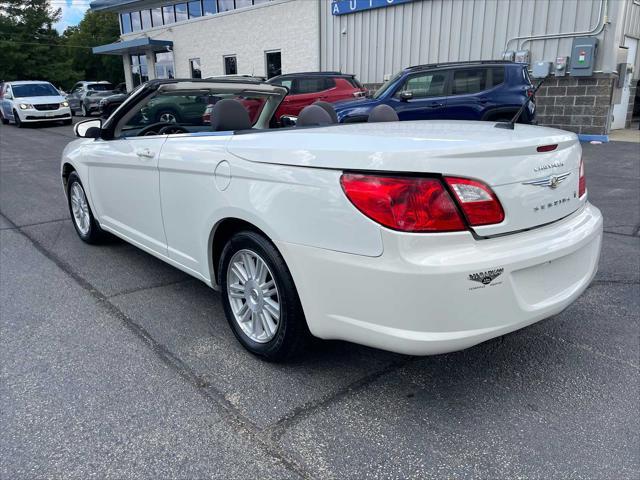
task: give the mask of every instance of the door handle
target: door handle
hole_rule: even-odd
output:
[[[439,108],[444,106],[444,103],[432,103],[428,105],[428,108]]]
[[[155,153],[150,150],[149,148],[142,148],[144,149],[139,149],[135,151],[136,155],[141,158],[148,158],[150,159],[155,157]]]

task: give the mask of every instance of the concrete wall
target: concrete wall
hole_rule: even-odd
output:
[[[531,61],[553,61],[558,56],[570,54],[572,38],[566,37],[543,40],[508,40],[521,36],[575,32],[598,29],[601,19],[598,15],[604,0],[417,0],[413,2],[338,16],[331,15],[329,0],[321,2],[321,50],[320,64],[322,69],[336,69],[356,74],[363,83],[382,83],[384,76],[411,65],[429,63],[500,58],[503,50],[531,49]],[[608,0],[609,16],[612,23],[598,36],[601,44],[596,66],[597,70],[610,71],[615,68],[611,53],[616,45],[617,25],[625,17],[623,10],[633,8],[628,5],[633,0]]]
[[[173,44],[175,75],[179,78],[190,77],[189,58],[200,58],[203,77],[224,74],[223,63],[223,55],[236,55],[237,59],[238,73],[261,75],[266,75],[265,51],[280,49],[283,73],[297,71],[314,71],[319,69],[319,35],[318,0],[276,0],[264,4],[185,21],[122,36],[123,41],[147,36],[154,39],[172,40]],[[149,52],[148,57],[150,78],[154,78],[152,61],[154,56]],[[127,80],[129,86],[131,81],[130,71],[126,68]]]

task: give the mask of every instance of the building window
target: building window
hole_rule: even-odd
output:
[[[129,13],[123,13],[125,14],[121,14],[121,28],[122,34],[127,34],[132,32],[131,19],[131,17]]]
[[[196,0],[198,1],[192,1],[188,3],[188,8],[189,18],[196,18],[202,16],[202,8],[200,0]]]
[[[218,11],[221,12],[229,11],[234,9],[235,8],[234,4],[234,0],[218,0]]]
[[[217,12],[217,0],[203,0],[203,9],[204,15],[209,15],[216,14]]]
[[[225,75],[235,75],[238,73],[237,68],[237,60],[235,55],[228,55],[230,56],[225,56],[223,57],[224,61],[224,71]]]
[[[177,4],[173,7],[175,7],[175,11],[176,21],[177,22],[183,21],[188,19],[187,4],[185,3],[180,3],[182,4]]]
[[[141,30],[142,28],[140,13],[141,12],[137,11],[135,12],[131,12],[131,21],[132,31],[136,32]]]
[[[142,29],[144,30],[148,29],[152,27],[151,17],[151,13],[150,10],[143,10],[142,12],[141,10]]]
[[[281,74],[281,51],[271,51],[269,52],[265,52],[266,72],[267,78],[271,78],[277,76]]]
[[[191,78],[197,79],[201,79],[202,77],[201,67],[200,60],[199,58],[189,59],[190,70],[191,74]]]
[[[151,10],[151,12],[152,26],[155,27],[163,25],[162,10],[160,7]]]
[[[170,24],[175,23],[176,19],[175,18],[174,7],[172,6],[166,6],[162,7],[164,22],[164,24]]]
[[[143,55],[131,55],[130,57],[132,77],[134,88],[141,84],[149,80],[147,62],[146,55],[142,54]]]
[[[156,78],[161,79],[171,79],[175,77],[174,66],[174,61],[173,52],[159,52],[155,54],[155,68]]]

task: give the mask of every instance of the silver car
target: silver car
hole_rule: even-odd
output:
[[[94,112],[99,111],[99,103],[101,99],[113,94],[115,89],[111,83],[106,81],[81,81],[76,83],[71,92],[66,97],[73,115],[80,113],[83,116],[89,116]]]

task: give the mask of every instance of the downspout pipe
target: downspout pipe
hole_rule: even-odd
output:
[[[608,0],[601,0],[598,13],[598,20],[595,26],[586,31],[578,32],[567,32],[551,34],[522,36],[512,37],[506,42],[504,51],[507,51],[510,44],[515,41],[523,40],[517,47],[519,51],[528,42],[536,40],[543,40],[561,38],[568,38],[584,36],[593,36],[598,35],[603,31],[605,26],[608,22]]]

